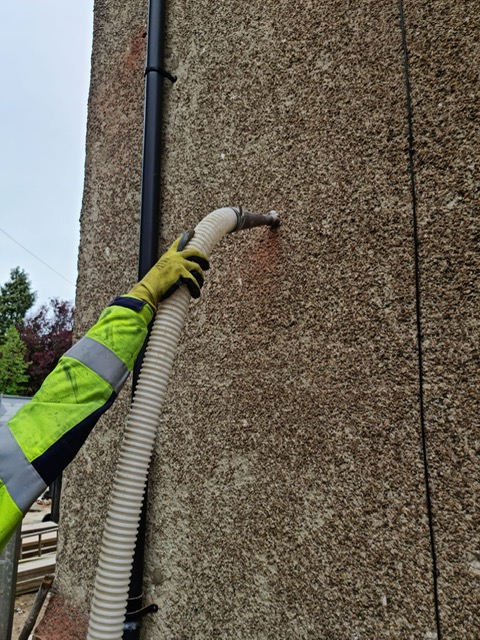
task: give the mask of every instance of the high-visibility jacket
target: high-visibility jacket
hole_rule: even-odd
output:
[[[0,553],[32,504],[73,459],[100,417],[113,403],[133,367],[136,358],[146,338],[154,312],[150,305],[132,296],[124,296],[115,299],[103,312],[98,321],[86,335],[61,357],[58,364],[29,403],[23,406],[7,424],[0,424]]]

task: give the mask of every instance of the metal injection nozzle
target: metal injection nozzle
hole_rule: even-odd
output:
[[[273,229],[279,226],[280,222],[280,218],[277,212],[273,210],[264,215],[258,214],[252,212],[244,211],[240,206],[239,208],[233,208],[237,216],[237,225],[234,231],[251,228],[264,225],[269,226]]]

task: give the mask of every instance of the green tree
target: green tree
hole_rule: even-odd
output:
[[[26,372],[30,363],[25,361],[26,346],[21,339],[16,328],[12,325],[6,331],[3,343],[0,347],[0,393],[12,395],[19,395],[25,392],[28,382],[28,376]]]
[[[10,278],[4,285],[0,286],[0,342],[3,340],[9,327],[18,325],[22,323],[28,310],[32,307],[35,301],[36,295],[32,290],[29,278],[25,271],[17,267],[10,271]]]

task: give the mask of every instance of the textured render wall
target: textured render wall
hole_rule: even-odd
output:
[[[182,2],[170,0],[167,68],[179,76],[176,86],[167,90],[162,242],[168,242],[215,206],[241,203],[260,212],[276,207],[284,223],[278,232],[255,230],[227,238],[216,250],[201,301],[193,303],[178,358],[154,460],[147,545],[146,598],[159,604],[161,610],[146,623],[144,638],[433,638],[435,629],[432,570],[421,446],[413,232],[401,35],[397,2],[272,2]],[[478,484],[478,224],[474,212],[476,143],[474,5],[422,1],[405,6],[412,89],[423,333],[425,415],[432,488],[443,637],[475,639],[480,635],[478,514],[474,509]],[[144,8],[97,1],[85,198],[83,212],[77,328],[83,332],[106,302],[134,278],[140,157]],[[127,398],[126,394],[115,413],[103,421],[67,475],[57,595],[79,611],[88,607],[98,542]],[[88,512],[79,516],[79,505],[87,503]],[[53,613],[43,624],[54,628]]]
[[[420,236],[422,307],[424,334],[425,391],[426,423],[430,457],[439,571],[439,595],[445,638],[480,638],[480,519],[478,506],[480,437],[479,432],[480,401],[479,334],[479,272],[480,232],[478,202],[479,182],[478,70],[480,62],[480,52],[474,26],[478,19],[478,7],[466,2],[454,6],[442,1],[431,3],[409,2],[407,6],[407,26],[410,39],[412,86],[417,157],[416,166]]]

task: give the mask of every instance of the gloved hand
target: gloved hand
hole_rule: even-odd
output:
[[[195,248],[185,249],[186,245],[195,233],[193,229],[182,234],[144,277],[141,281],[132,288],[129,294],[148,302],[155,310],[160,301],[168,297],[183,284],[187,286],[193,298],[198,298],[204,281],[203,270],[209,269],[209,262],[205,255]]]

